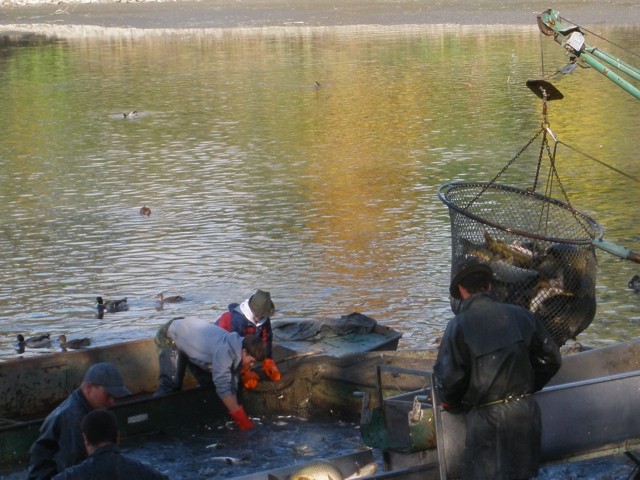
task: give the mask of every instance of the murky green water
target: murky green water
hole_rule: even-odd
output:
[[[437,187],[453,180],[491,180],[541,127],[541,102],[525,87],[525,80],[541,75],[541,51],[547,75],[567,62],[562,49],[532,27],[364,27],[234,30],[209,34],[146,35],[121,32],[89,38],[4,37],[0,52],[0,282],[1,354],[10,357],[16,333],[91,336],[97,345],[153,335],[157,326],[176,314],[216,319],[229,302],[242,300],[257,288],[271,290],[278,311],[274,319],[334,317],[357,310],[405,332],[400,348],[431,346],[451,315],[448,298],[450,234],[447,208],[436,198]],[[637,101],[592,70],[580,70],[556,83],[566,98],[549,106],[549,125],[560,139],[625,172],[640,177],[636,143],[640,129]],[[572,204],[604,224],[606,240],[640,250],[635,204],[639,185],[560,145],[555,161]],[[626,285],[640,267],[599,251],[598,313],[591,327],[578,338],[592,346],[639,336],[640,300]],[[130,310],[100,319],[94,317],[94,297],[129,298]],[[530,179],[539,155],[534,144],[503,178],[509,181]],[[638,49],[638,29],[629,28],[600,32],[628,49]],[[186,296],[188,301],[160,309],[153,297],[159,292]],[[144,204],[153,210],[149,218],[137,214]],[[139,111],[134,119],[123,118],[123,112]]]

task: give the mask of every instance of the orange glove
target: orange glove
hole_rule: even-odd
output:
[[[241,430],[248,430],[254,428],[255,426],[251,419],[249,418],[244,410],[243,406],[239,406],[239,408],[233,412],[229,412],[229,413],[237,425]]]
[[[274,361],[269,358],[265,358],[262,363],[262,368],[264,372],[269,379],[273,381],[279,381],[281,378],[281,374],[276,366]]]
[[[240,374],[243,384],[244,388],[249,390],[257,388],[259,378],[258,374],[252,371],[248,365],[244,365],[242,369]]]

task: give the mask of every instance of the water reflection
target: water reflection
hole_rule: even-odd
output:
[[[439,336],[450,314],[448,298],[450,239],[447,211],[434,195],[439,185],[455,180],[490,180],[541,126],[540,103],[525,87],[525,80],[540,75],[540,41],[536,27],[424,27],[375,27],[167,32],[157,34],[112,30],[103,35],[46,41],[40,36],[4,38],[0,59],[0,129],[0,254],[3,258],[0,297],[3,354],[11,356],[16,333],[48,332],[93,336],[95,345],[148,336],[169,317],[179,314],[215,319],[229,302],[240,300],[257,288],[272,290],[280,318],[319,318],[360,311],[406,332],[401,347],[427,347]],[[631,97],[591,71],[580,71],[559,83],[566,100],[550,108],[552,128],[570,145],[578,146],[617,168],[640,176],[634,156],[638,125]],[[566,147],[558,156],[559,167],[574,205],[605,224],[607,239],[633,248],[639,239],[634,219],[615,202],[636,192],[638,186],[590,163]],[[595,345],[637,336],[638,299],[625,285],[637,268],[600,252],[599,312],[593,325],[581,337]],[[129,298],[130,310],[97,320],[93,314],[97,296]],[[562,50],[550,40],[542,46],[548,71],[566,63]],[[528,179],[536,163],[536,150],[512,171],[508,181]],[[637,29],[618,29],[603,33],[631,48],[638,46]],[[187,296],[186,302],[156,310],[155,295],[161,291]],[[142,218],[137,212],[146,203],[154,213]],[[137,118],[125,119],[122,113],[138,110]]]

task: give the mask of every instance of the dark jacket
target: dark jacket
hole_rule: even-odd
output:
[[[467,298],[462,305],[461,312],[447,325],[434,367],[435,386],[443,402],[468,410],[466,418],[467,435],[465,449],[463,479],[523,479],[535,476],[538,469],[541,437],[541,423],[538,405],[530,395],[544,386],[559,369],[561,362],[559,350],[540,321],[529,311],[520,307],[495,301],[490,294],[480,293]]]
[[[152,467],[133,459],[128,458],[122,455],[117,445],[113,444],[109,444],[99,448],[87,459],[80,464],[69,468],[54,477],[54,480],[144,480],[168,480],[169,477],[161,473]]]
[[[257,325],[246,318],[239,308],[239,304],[233,303],[228,305],[228,311],[223,314],[215,323],[229,332],[236,332],[243,337],[247,335],[258,335],[263,341],[267,350],[266,355],[267,358],[272,358],[272,350],[273,336],[270,318],[267,318]]]
[[[28,480],[47,480],[67,468],[83,461],[86,457],[86,451],[81,432],[80,424],[84,416],[92,410],[80,389],[77,389],[52,412],[48,415],[40,429],[40,435],[31,448],[28,475]]]

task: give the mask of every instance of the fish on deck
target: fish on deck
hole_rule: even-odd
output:
[[[322,459],[318,459],[310,462],[295,471],[285,479],[272,474],[268,474],[268,480],[355,480],[363,477],[372,475],[377,472],[377,466],[375,462],[363,466],[351,475],[345,477],[342,472],[335,464],[328,460]]]
[[[249,461],[251,455],[247,454],[240,457],[220,456],[212,457],[208,460],[222,462],[228,465],[238,465]]]

